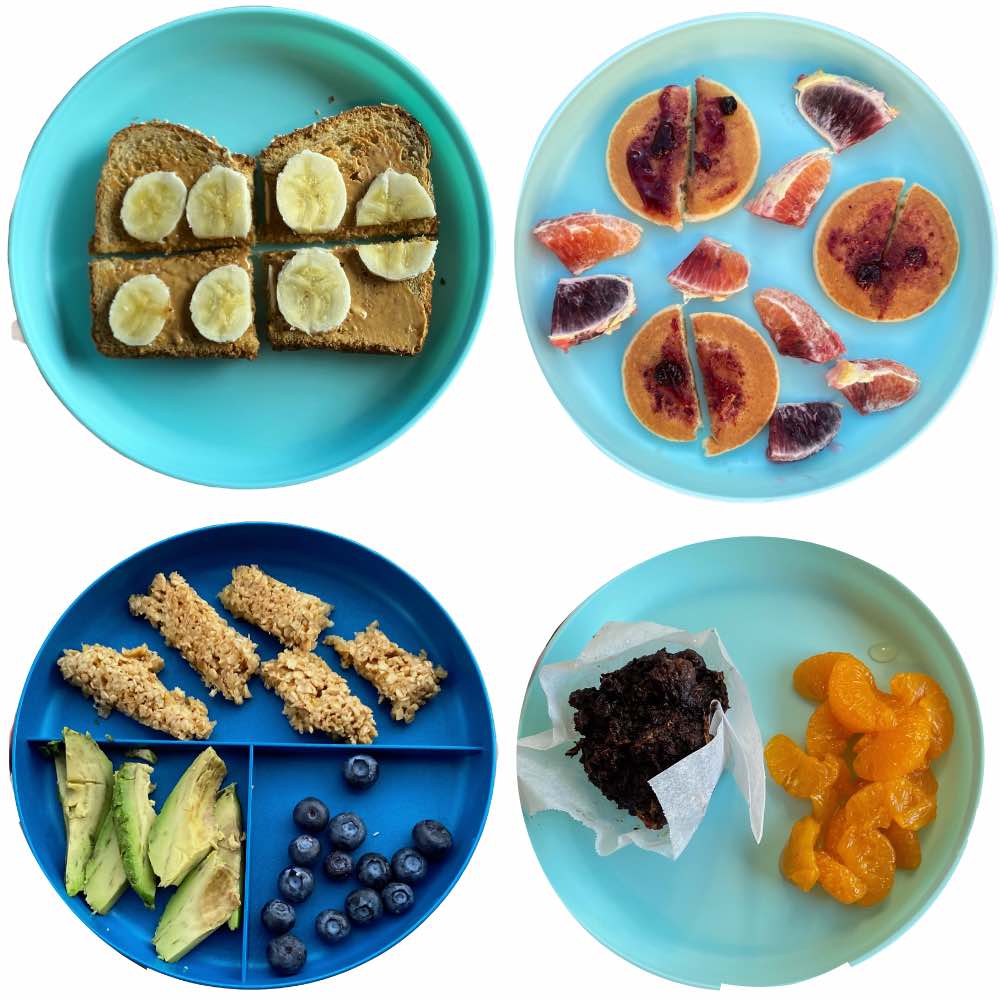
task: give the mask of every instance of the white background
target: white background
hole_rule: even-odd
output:
[[[560,993],[567,996],[697,995],[638,971],[594,942],[566,912],[536,865],[520,816],[513,765],[514,733],[525,683],[542,645],[567,613],[598,586],[641,559],[689,542],[729,534],[777,534],[819,541],[865,558],[902,579],[933,609],[956,641],[974,677],[987,723],[993,725],[1000,697],[996,648],[997,544],[994,442],[1000,359],[995,322],[962,389],[924,434],[882,468],[822,495],[780,503],[740,505],[690,498],[639,479],[605,457],[577,430],[550,392],[533,359],[517,308],[512,271],[512,230],[521,177],[536,136],[558,103],[590,70],[632,40],[686,17],[740,9],[738,4],[590,3],[303,3],[298,5],[350,21],[416,61],[465,123],[487,175],[496,223],[496,268],[489,308],[470,356],[446,394],[420,423],[380,454],[334,478],[278,491],[236,492],[204,489],[164,478],[127,461],[93,438],[50,393],[24,346],[5,339],[13,311],[7,287],[0,287],[0,422],[5,436],[2,717],[9,727],[27,668],[57,614],[99,573],[134,550],[174,532],[231,519],[286,519],[333,530],[376,548],[415,574],[453,615],[479,658],[492,698],[500,743],[494,806],[480,847],[461,883],[422,929],[377,960],[332,982],[300,987],[297,996],[433,996],[442,1000],[480,995]],[[997,790],[995,770],[989,768],[978,819],[963,861],[932,909],[901,939],[864,964],[781,992],[789,997],[978,995],[996,978]],[[3,155],[0,159],[0,201],[9,212],[29,147],[52,108],[83,72],[118,45],[165,20],[214,6],[205,2],[34,2],[3,5]],[[58,900],[37,868],[17,827],[10,783],[1,792],[3,977],[7,994],[162,997],[211,993],[140,969],[100,944]],[[776,11],[820,17],[884,46],[924,79],[958,117],[995,191],[1000,173],[996,30],[986,25],[986,5],[951,1],[946,5],[839,0],[835,5],[770,4]],[[421,524],[399,515],[389,482],[423,484]]]

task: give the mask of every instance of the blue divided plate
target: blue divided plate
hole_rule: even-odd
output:
[[[871,565],[839,551],[799,541],[764,537],[715,540],[664,553],[627,571],[591,595],[558,629],[541,656],[539,664],[573,659],[605,622],[649,620],[693,630],[716,627],[748,685],[764,740],[782,730],[801,742],[812,707],[792,691],[791,670],[806,656],[828,649],[845,649],[865,658],[873,644],[890,644],[899,652],[893,663],[869,664],[882,686],[896,671],[914,669],[930,672],[949,696],[956,722],[954,743],[933,766],[940,783],[937,819],[921,833],[923,863],[916,871],[901,871],[886,902],[867,910],[843,906],[816,890],[806,896],[780,876],[777,863],[791,824],[807,811],[768,780],[764,836],[758,847],[750,834],[746,806],[729,774],[723,776],[701,827],[680,859],[673,862],[631,846],[603,859],[595,855],[593,833],[563,813],[545,812],[525,819],[530,838],[546,876],[572,914],[597,939],[630,962],[674,981],[718,989],[722,984],[768,986],[799,981],[871,956],[907,929],[933,901],[958,863],[977,808],[983,773],[983,730],[972,683],[956,648],[932,613],[898,581]],[[536,670],[527,690],[520,720],[519,737],[550,728]]]
[[[912,439],[945,404],[971,361],[988,316],[994,280],[995,244],[987,191],[973,154],[953,118],[929,89],[898,61],[869,43],[825,25],[773,15],[749,14],[711,18],[674,27],[634,44],[605,63],[572,92],[543,131],[528,167],[518,208],[515,249],[518,292],[529,339],[546,378],[571,417],[601,449],[639,474],[691,493],[737,499],[768,499],[802,494],[832,486],[872,468]],[[701,74],[730,85],[751,107],[761,135],[762,157],[754,193],[768,176],[794,156],[824,144],[795,108],[792,85],[799,75],[820,68],[861,78],[885,91],[900,116],[880,133],[834,158],[832,181],[803,231],[756,218],[739,207],[716,220],[685,226],[681,234],[643,221],[644,237],[634,253],[608,261],[586,273],[620,273],[634,278],[639,310],[612,336],[581,345],[564,354],[546,341],[555,283],[569,272],[530,233],[539,219],[593,209],[632,218],[611,190],[605,170],[606,143],[613,124],[631,100],[671,82],[688,84]],[[843,337],[851,357],[890,357],[915,368],[923,382],[917,397],[895,411],[862,417],[845,406],[843,427],[831,448],[801,463],[776,465],[765,458],[766,432],[737,451],[708,460],[699,442],[670,444],[639,425],[626,405],[621,388],[620,362],[631,337],[652,314],[681,298],[664,277],[707,234],[745,251],[751,263],[750,288],[722,304],[695,299],[686,312],[717,309],[737,316],[762,330],[751,300],[753,291],[766,286],[785,287],[811,302]],[[837,197],[857,184],[887,176],[901,176],[929,187],[947,202],[961,237],[961,257],[953,285],[931,312],[903,324],[872,324],[836,307],[821,290],[812,269],[812,246],[819,220]],[[823,380],[827,367],[779,356],[782,403],[844,398]]]
[[[9,262],[11,283],[20,327],[44,377],[69,410],[100,438],[126,456],[167,474],[203,484],[232,487],[273,487],[324,476],[369,456],[414,423],[450,381],[471,343],[486,299],[492,263],[492,229],[486,185],[467,137],[445,101],[414,67],[372,37],[315,15],[276,8],[234,8],[182,19],[140,36],[105,58],[66,95],[40,133],[25,168],[10,225]],[[129,363],[99,356],[91,341],[86,247],[93,230],[94,191],[110,136],[128,123],[158,116],[199,128],[235,150],[256,154],[272,137],[355,105],[398,102],[422,122],[432,141],[432,172],[441,228],[432,321],[425,349],[415,358],[351,355],[321,351],[273,353],[265,343],[255,362],[145,360]],[[262,335],[265,311],[258,302],[258,327]]]
[[[487,815],[495,770],[495,737],[487,693],[471,651],[447,613],[412,577],[379,555],[351,541],[316,530],[283,524],[248,523],[217,526],[183,534],[144,549],[104,574],[67,609],[45,641],[27,678],[12,733],[11,770],[22,828],[39,865],[65,902],[100,938],[137,963],[189,982],[228,987],[260,988],[319,980],[352,968],[391,947],[424,920],[450,891],[471,857]],[[377,705],[374,689],[354,673],[344,674],[355,694],[373,708],[380,735],[369,751],[381,764],[380,778],[374,787],[361,793],[346,786],[339,769],[356,747],[294,732],[283,717],[281,701],[256,678],[251,681],[252,699],[239,708],[218,696],[209,700],[198,676],[145,621],[128,614],[127,596],[145,591],[156,572],[177,569],[210,603],[228,580],[233,566],[254,561],[276,577],[334,603],[334,632],[349,636],[377,617],[386,633],[409,650],[422,649],[450,671],[441,691],[408,726],[391,720],[386,704]],[[158,806],[202,747],[215,746],[237,785],[247,838],[243,918],[237,934],[221,928],[174,966],[158,960],[150,939],[171,889],[158,892],[156,913],[145,910],[136,895],[129,890],[106,917],[93,917],[81,895],[67,900],[63,887],[65,838],[51,764],[38,749],[42,742],[59,737],[63,726],[92,733],[118,766],[125,748],[148,745],[160,756],[154,771]],[[442,820],[454,834],[455,849],[416,888],[416,906],[403,917],[388,916],[367,928],[357,928],[338,947],[322,944],[312,922],[322,908],[340,908],[355,883],[330,883],[317,866],[316,891],[299,909],[296,930],[308,947],[309,959],[297,977],[278,978],[266,963],[267,936],[258,920],[262,905],[276,895],[276,876],[289,863],[286,848],[297,832],[290,817],[293,805],[306,795],[318,795],[336,812],[353,808],[368,822],[369,837],[362,849],[390,854],[409,843],[412,824],[427,817]],[[55,663],[65,648],[78,648],[83,641],[123,647],[147,643],[164,656],[163,682],[204,700],[217,724],[211,740],[180,742],[148,729],[116,712],[102,720],[79,691],[61,680]],[[233,622],[256,641],[261,658],[272,658],[280,648],[275,640],[245,623]],[[327,646],[316,650],[331,663],[337,658]]]

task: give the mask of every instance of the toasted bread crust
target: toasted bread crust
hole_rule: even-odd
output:
[[[235,249],[206,251],[197,254],[150,258],[104,258],[90,261],[92,337],[97,350],[108,357],[121,358],[167,357],[184,358],[256,358],[259,344],[253,322],[237,340],[227,343],[217,343],[202,337],[190,317],[190,299],[200,278],[220,265],[235,264],[246,270],[253,283],[253,275],[247,250]],[[111,303],[118,289],[125,281],[144,273],[155,274],[165,282],[170,290],[172,311],[163,330],[152,344],[144,346],[130,346],[115,339],[111,331],[108,315]]]
[[[122,202],[131,183],[142,174],[158,171],[172,171],[182,179],[188,190],[203,173],[218,164],[237,170],[246,178],[253,202],[255,160],[251,156],[232,152],[213,139],[192,128],[163,120],[153,120],[127,126],[112,136],[96,190],[95,232],[90,244],[91,253],[110,253],[191,250],[231,246],[248,246],[254,242],[253,226],[246,238],[199,239],[193,235],[184,214],[172,233],[163,242],[151,243],[136,240],[126,232],[120,218]]]
[[[357,205],[376,176],[389,168],[413,174],[433,198],[433,187],[429,167],[431,149],[429,137],[419,121],[398,105],[379,104],[355,107],[283,135],[276,136],[258,156],[264,189],[264,219],[261,228],[261,241],[273,243],[298,243],[361,238],[395,238],[436,234],[437,217],[375,226],[357,226],[354,221]],[[313,234],[296,233],[285,224],[277,210],[275,192],[278,175],[290,157],[306,149],[333,157],[340,167],[347,191],[347,206],[341,225],[329,233]]]

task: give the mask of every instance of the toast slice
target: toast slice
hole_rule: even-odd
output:
[[[347,352],[416,355],[424,345],[430,322],[434,276],[433,265],[418,277],[403,281],[388,281],[369,272],[353,246],[325,251],[335,255],[345,270],[351,289],[351,304],[347,317],[339,327],[327,332],[308,334],[294,328],[285,320],[277,305],[277,280],[282,267],[294,256],[294,251],[279,251],[262,254],[261,260],[266,270],[268,308],[268,336],[274,350],[323,349]]]
[[[237,340],[219,344],[202,336],[190,318],[190,300],[198,281],[207,273],[223,265],[234,264],[244,268],[253,280],[248,250],[231,248],[194,254],[151,258],[104,258],[90,261],[92,334],[96,348],[105,356],[118,358],[165,357],[188,358],[256,358],[259,344],[253,322]],[[109,310],[116,292],[123,283],[138,275],[152,273],[164,281],[170,290],[171,312],[162,331],[150,345],[130,346],[119,341],[111,334]]]
[[[254,242],[253,225],[245,238],[200,239],[194,236],[183,213],[173,232],[162,242],[150,243],[135,239],[126,232],[120,217],[123,199],[133,181],[143,174],[158,171],[171,171],[179,176],[189,191],[196,180],[213,166],[220,165],[232,168],[245,176],[253,199],[255,160],[248,155],[232,152],[200,131],[159,119],[124,127],[111,138],[97,188],[95,230],[90,245],[91,253],[117,253],[166,252],[228,246],[248,246]]]
[[[258,157],[264,190],[264,218],[260,240],[269,243],[297,243],[360,238],[395,238],[436,234],[437,217],[378,225],[360,226],[355,224],[356,208],[374,178],[389,168],[414,175],[433,199],[433,189],[429,165],[431,154],[430,140],[422,125],[410,114],[396,105],[381,104],[356,107],[283,135],[276,136]],[[287,161],[304,149],[330,156],[340,168],[346,188],[347,207],[340,225],[332,232],[311,234],[297,233],[285,224],[277,208],[276,195],[277,178]]]

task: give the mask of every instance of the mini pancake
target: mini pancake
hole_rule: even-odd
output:
[[[675,304],[655,314],[638,331],[626,350],[622,367],[623,387],[626,401],[637,420],[651,432],[669,441],[690,441],[695,439],[701,420],[698,398],[688,350],[682,308]]]
[[[683,224],[684,188],[689,160],[691,99],[688,87],[669,85],[635,100],[619,118],[610,134],[606,157],[607,172],[612,189],[624,205],[638,215],[654,223],[680,230]]]
[[[754,438],[768,423],[777,403],[779,384],[778,366],[766,340],[750,326],[735,317],[720,313],[706,312],[691,315],[695,344],[711,426],[711,437],[705,441],[705,454],[711,457],[732,450]]]
[[[687,181],[684,220],[689,221],[705,221],[724,214],[739,204],[754,184],[760,161],[760,141],[755,122],[747,105],[730,88],[700,76],[695,82],[696,102],[691,174]]]

